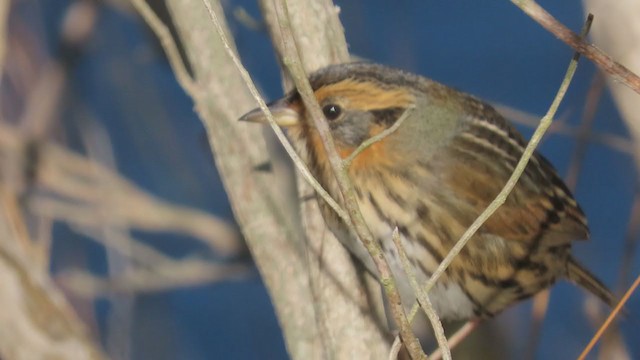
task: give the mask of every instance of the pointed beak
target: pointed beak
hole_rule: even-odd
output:
[[[289,103],[284,99],[282,99],[267,105],[268,107],[278,125],[282,127],[288,127],[298,125],[300,121],[300,114],[295,110],[291,108]],[[256,108],[240,117],[239,121],[253,122],[258,123],[268,123],[268,120],[266,116],[260,108]]]

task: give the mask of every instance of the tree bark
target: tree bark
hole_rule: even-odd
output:
[[[171,0],[168,4],[195,74],[195,80],[199,89],[193,100],[207,130],[215,159],[237,219],[269,292],[284,334],[287,348],[293,359],[344,358],[387,358],[389,345],[384,332],[373,319],[361,277],[346,251],[324,226],[314,201],[304,203],[305,213],[304,231],[300,231],[299,216],[283,211],[290,208],[273,188],[281,181],[274,174],[255,170],[259,165],[272,161],[267,152],[261,128],[254,124],[240,124],[236,118],[257,105],[227,54],[201,0]],[[335,8],[330,1],[289,1],[293,23],[309,50],[305,65],[310,70],[335,62],[347,60],[346,46]],[[220,20],[223,13],[219,3],[214,1],[213,8]],[[264,2],[265,16],[269,19],[269,4]],[[311,192],[305,189],[303,196]]]

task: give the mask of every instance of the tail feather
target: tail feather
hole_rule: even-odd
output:
[[[618,300],[613,294],[605,285],[586,269],[576,261],[573,257],[569,257],[567,264],[567,278],[596,296],[611,307],[613,308],[617,304]]]

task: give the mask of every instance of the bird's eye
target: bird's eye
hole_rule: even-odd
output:
[[[341,115],[342,111],[341,107],[337,105],[333,104],[327,104],[329,105],[325,105],[322,109],[325,116],[327,120],[334,120],[338,118]]]

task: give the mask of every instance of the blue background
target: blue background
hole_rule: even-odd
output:
[[[212,160],[201,123],[193,111],[193,104],[178,86],[159,46],[139,18],[101,4],[97,27],[70,75],[60,119],[68,133],[68,144],[79,151],[83,150],[76,134],[88,113],[105,127],[112,140],[119,171],[140,186],[165,200],[202,209],[227,219],[233,218]],[[337,1],[351,54],[418,73],[483,98],[541,116],[546,111],[565,73],[572,51],[507,1],[344,1]],[[263,285],[255,271],[250,278],[136,296],[135,304],[133,359],[287,359],[279,327]],[[574,254],[610,286],[617,285],[623,254],[624,239],[637,180],[632,158],[603,145],[590,143],[575,194],[588,216],[592,233],[591,242],[576,244]],[[583,313],[584,294],[574,286],[563,282],[554,287],[535,358],[575,358],[595,330]],[[270,100],[281,96],[280,74],[267,34],[246,28],[231,13],[240,6],[258,20],[261,16],[254,1],[224,1],[228,20],[244,63]],[[51,56],[56,55],[61,18],[70,1],[21,1],[15,14],[29,20]],[[89,268],[98,273],[105,272],[104,251],[61,224],[55,228],[54,273],[66,267],[64,259],[86,253]],[[501,332],[510,346],[506,358],[520,358],[527,344],[530,301],[504,312],[495,322],[504,326]],[[559,113],[572,125],[580,124],[585,98],[597,69],[584,58]],[[172,256],[217,257],[193,239],[164,235],[136,234]],[[549,134],[540,149],[564,175],[576,145],[573,137]],[[540,1],[541,5],[571,29],[579,31],[585,18],[579,1]],[[609,94],[605,91],[597,111],[594,130],[628,136]],[[628,306],[630,317],[622,323],[623,334],[635,357],[640,357],[637,335],[640,301],[636,295]],[[98,328],[104,330],[104,319],[110,312],[109,302],[101,301],[95,306],[100,319]],[[640,272],[638,259],[633,262],[632,275]],[[533,132],[529,127],[519,127],[527,137]]]

